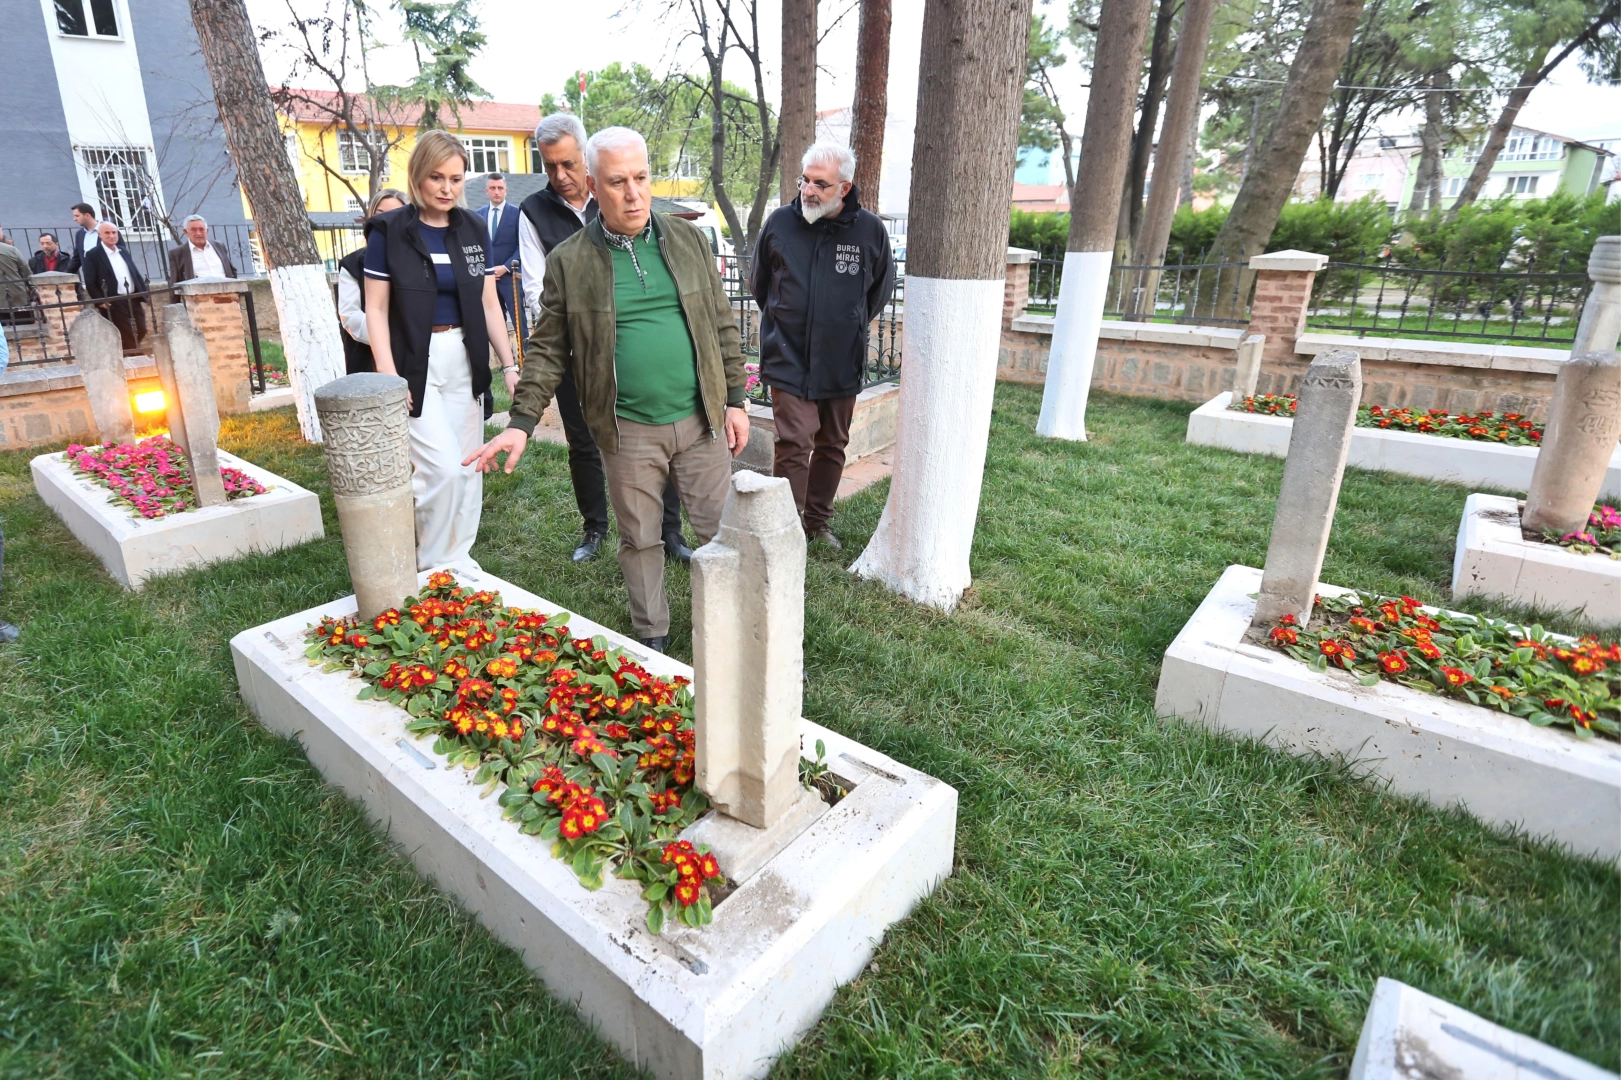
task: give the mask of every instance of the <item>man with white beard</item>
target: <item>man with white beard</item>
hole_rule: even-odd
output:
[[[775,427],[774,474],[789,480],[808,540],[839,549],[843,546],[827,526],[844,465],[854,405],[864,377],[869,327],[892,295],[895,271],[886,229],[877,216],[861,208],[853,177],[856,159],[847,147],[823,140],[804,152],[797,199],[773,212],[757,240],[749,287],[760,309],[760,378],[770,387]]]

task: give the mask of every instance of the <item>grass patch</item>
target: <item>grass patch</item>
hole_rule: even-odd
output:
[[[955,616],[929,614],[849,576],[828,552],[814,553],[807,574],[806,715],[956,785],[961,794],[956,872],[887,942],[777,1074],[784,1077],[1330,1077],[1344,1074],[1376,976],[1389,974],[1612,1069],[1621,1064],[1621,877],[1606,868],[1377,791],[1334,763],[1302,761],[1154,718],[1151,704],[1162,652],[1227,563],[1262,561],[1283,461],[1184,446],[1187,405],[1097,395],[1089,444],[1044,441],[1032,434],[1040,391],[1000,385],[974,554],[975,590]],[[348,583],[319,449],[300,443],[290,409],[227,420],[225,448],[322,494],[329,540],[153,581],[139,597],[119,591],[30,490],[26,453],[0,454],[0,513],[11,541],[1,610],[26,630],[0,658],[0,1076],[631,1076],[508,952],[423,882],[350,803],[323,785],[295,746],[262,731],[237,700],[227,641],[238,630],[343,595]],[[578,532],[563,447],[535,444],[518,474],[490,478],[477,557],[489,571],[625,631],[625,590],[611,558],[576,568],[568,560]],[[1352,470],[1345,479],[1325,579],[1443,601],[1464,488]],[[833,525],[854,552],[871,536],[884,500],[882,485],[842,504]],[[670,569],[674,654],[691,656],[687,574]]]

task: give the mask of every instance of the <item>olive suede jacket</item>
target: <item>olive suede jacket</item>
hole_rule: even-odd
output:
[[[551,250],[547,258],[540,313],[526,343],[524,368],[514,394],[509,426],[531,434],[566,371],[572,374],[587,426],[600,449],[615,453],[619,447],[615,362],[616,322],[612,255],[599,217]],[[706,236],[687,221],[652,214],[655,237],[674,280],[693,345],[704,415],[713,436],[723,430],[724,408],[743,405],[746,380],[739,330]]]

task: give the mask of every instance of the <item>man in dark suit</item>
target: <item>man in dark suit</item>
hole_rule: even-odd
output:
[[[98,226],[98,242],[85,254],[82,272],[86,288],[92,298],[110,300],[97,306],[119,330],[125,351],[135,350],[146,334],[145,297],[131,298],[132,294],[145,294],[148,289],[147,283],[121,243],[117,226],[108,220]]]
[[[200,215],[192,214],[185,219],[182,227],[188,241],[168,250],[169,280],[170,285],[198,278],[234,278],[238,276],[227,249],[223,244],[209,239],[207,221]]]
[[[68,247],[74,257],[75,265],[82,273],[84,257],[98,242],[97,231],[98,220],[95,211],[89,204],[81,202],[72,206],[71,211],[76,227],[71,236]]]
[[[39,248],[30,259],[29,266],[31,273],[36,274],[51,272],[72,273],[77,271],[78,263],[73,253],[62,249],[53,233],[41,232],[39,239]]]
[[[490,204],[475,211],[485,222],[489,235],[488,265],[490,274],[495,278],[501,307],[507,318],[515,321],[513,306],[513,284],[509,269],[511,262],[518,257],[519,241],[518,225],[520,216],[516,208],[506,202],[507,186],[503,174],[493,173],[486,178],[486,191]]]

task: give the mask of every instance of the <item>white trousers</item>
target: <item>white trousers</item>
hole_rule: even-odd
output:
[[[420,416],[409,421],[418,570],[452,564],[476,566],[469,554],[478,532],[482,503],[482,474],[461,463],[483,443],[483,403],[473,395],[469,364],[461,328],[432,333],[426,386]]]

